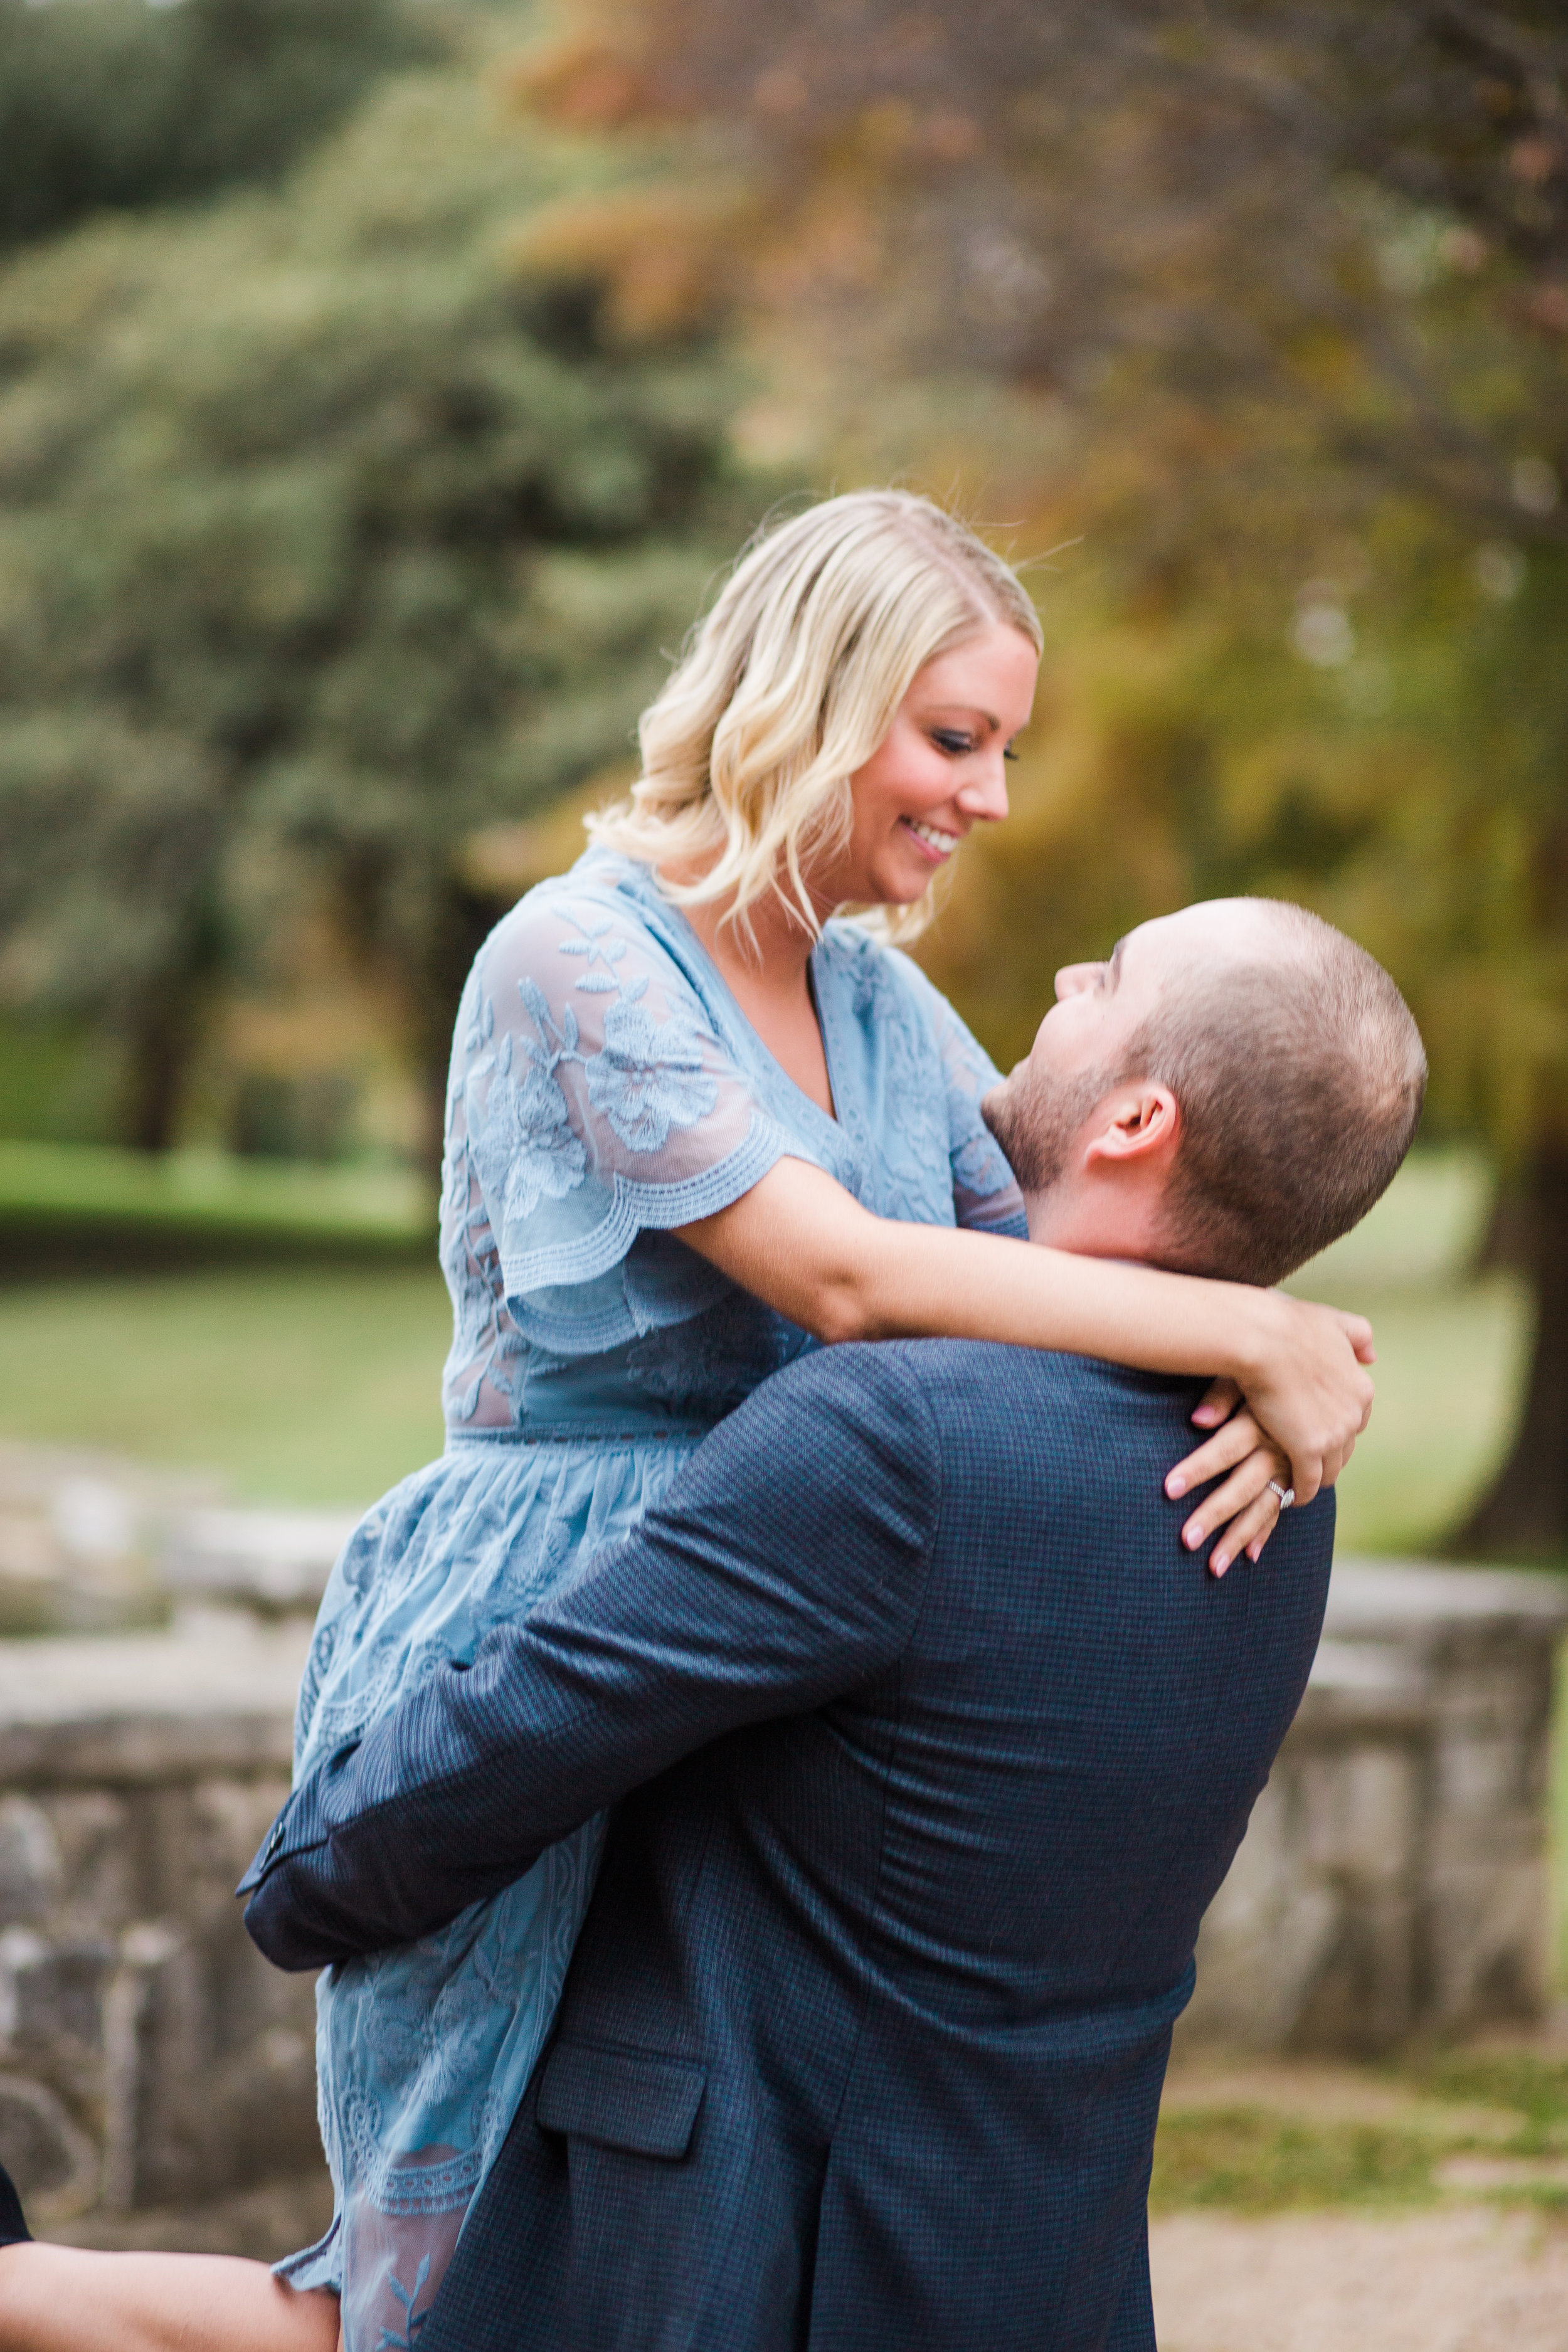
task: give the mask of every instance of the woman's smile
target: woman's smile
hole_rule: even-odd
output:
[[[931,864],[940,866],[950,856],[963,836],[960,833],[940,827],[932,822],[906,815],[899,819],[899,824],[910,835]]]

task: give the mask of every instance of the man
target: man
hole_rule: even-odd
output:
[[[256,1940],[284,1966],[306,1967],[419,1935],[517,1874],[546,1844],[605,1804],[623,1800],[551,2044],[460,2242],[420,2347],[687,2347],[689,2352],[960,2352],[1152,2345],[1143,2207],[1171,2026],[1191,1993],[1194,1939],[1299,1701],[1318,1638],[1332,1538],[1328,1496],[1283,1522],[1263,1575],[1209,1580],[1177,1540],[1183,1515],[1161,1492],[1194,1402],[1193,1386],[1017,1349],[928,1341],[820,1351],[774,1379],[714,1433],[645,1527],[420,1693],[294,1796],[246,1883]],[[1233,900],[1143,926],[1105,964],[1067,971],[1032,1052],[985,1107],[1020,1178],[1034,1241],[1271,1281],[1357,1219],[1394,1174],[1415,1127],[1426,1073],[1418,1035],[1392,982],[1360,950],[1299,909]]]

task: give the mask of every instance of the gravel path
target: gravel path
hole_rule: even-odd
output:
[[[1184,2213],[1157,2220],[1150,2229],[1155,2309],[1160,2352],[1568,2352],[1568,2231],[1560,2224],[1470,2207],[1383,2220],[1350,2214],[1291,2215],[1252,2221],[1209,2213]]]

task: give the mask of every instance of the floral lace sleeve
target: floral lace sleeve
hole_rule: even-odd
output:
[[[464,996],[455,1048],[447,1140],[449,1206],[462,1209],[471,1242],[492,1236],[507,1299],[518,1319],[547,1344],[605,1347],[705,1304],[706,1270],[695,1267],[690,1298],[647,1297],[618,1271],[640,1232],[665,1232],[716,1212],[747,1192],[790,1147],[782,1130],[763,1112],[721,1041],[694,988],[668,950],[613,894],[548,886],[521,902],[486,943]]]

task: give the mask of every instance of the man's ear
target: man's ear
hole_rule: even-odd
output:
[[[1086,1169],[1099,1164],[1099,1173],[1111,1173],[1117,1167],[1168,1163],[1176,1147],[1181,1126],[1179,1107],[1170,1087],[1155,1081],[1135,1081],[1116,1089],[1100,1107],[1097,1131],[1087,1144],[1084,1154]]]

